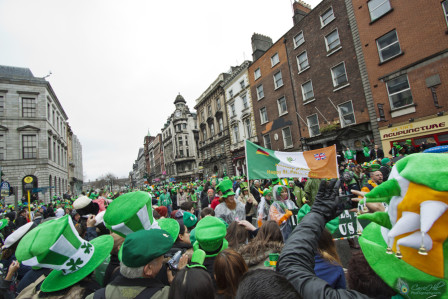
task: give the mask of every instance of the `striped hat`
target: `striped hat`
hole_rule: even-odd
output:
[[[61,290],[73,285],[80,281],[87,276],[104,261],[111,252],[113,245],[113,238],[108,235],[98,237],[89,242],[81,238],[75,228],[70,215],[66,215],[60,218],[48,221],[38,226],[27,233],[19,243],[15,253],[18,261],[27,266],[40,267],[54,269],[47,277],[42,284],[41,290],[45,292],[52,292]]]
[[[138,191],[124,194],[115,199],[108,207],[103,219],[106,227],[113,232],[123,237],[129,234],[143,229],[148,230],[154,228],[159,228],[157,222],[153,217],[151,196],[146,192]]]

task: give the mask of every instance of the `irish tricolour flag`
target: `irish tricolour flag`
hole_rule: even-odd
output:
[[[247,140],[246,141],[246,162],[248,170],[248,179],[268,179],[298,177],[327,178],[338,178],[338,171],[336,155],[336,145],[315,150],[300,152],[287,152],[275,151],[261,147]]]

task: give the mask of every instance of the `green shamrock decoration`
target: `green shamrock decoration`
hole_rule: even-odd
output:
[[[87,254],[89,254],[91,250],[92,246],[90,243],[85,243],[80,247],[84,249],[84,253]]]
[[[75,262],[73,258],[71,258],[69,262],[65,265],[71,267],[68,269],[72,272],[77,271],[83,263],[83,262],[79,257]]]

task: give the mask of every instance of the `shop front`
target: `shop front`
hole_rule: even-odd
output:
[[[406,124],[399,125],[386,128],[380,128],[380,131],[382,146],[386,156],[392,147],[394,142],[402,145],[405,144],[406,140],[411,140],[412,144],[416,151],[418,151],[426,146],[431,146],[448,145],[448,116],[439,116]]]

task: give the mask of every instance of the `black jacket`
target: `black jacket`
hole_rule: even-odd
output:
[[[383,159],[384,157],[384,153],[382,149],[378,149],[376,153],[375,154],[375,149],[371,149],[370,154],[370,158],[371,160],[376,159]]]
[[[353,290],[338,289],[334,289],[325,281],[317,277],[314,272],[315,261],[314,259],[317,249],[320,236],[325,226],[325,219],[320,215],[312,211],[304,217],[300,223],[290,235],[284,246],[277,265],[277,271],[286,277],[287,279],[295,288],[303,298],[313,298],[317,299],[324,298],[369,298],[369,297]]]

